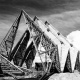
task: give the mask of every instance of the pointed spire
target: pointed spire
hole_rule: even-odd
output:
[[[19,15],[13,24],[12,27],[11,27],[3,40],[0,45],[0,53],[4,55],[4,56],[8,58],[11,52],[14,42],[17,32],[19,25],[22,14],[22,10],[20,14],[21,15]]]

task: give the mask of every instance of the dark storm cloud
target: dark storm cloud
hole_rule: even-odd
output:
[[[14,5],[22,6],[34,8],[40,10],[49,9],[58,7],[63,6],[61,5],[71,2],[79,1],[77,0],[0,0],[0,2],[1,4]]]
[[[80,0],[0,0],[0,21],[1,23],[6,23],[6,24],[9,24],[9,25],[13,23],[15,19],[18,15],[20,13],[21,9],[24,9],[31,17],[34,17],[35,15],[38,16],[39,18],[42,18],[43,17],[44,19],[43,20],[47,20],[52,23],[51,24],[55,24],[53,21],[55,21],[55,19],[51,17],[50,17],[50,15],[56,14],[55,13],[62,13],[62,12],[69,11],[69,10],[71,11],[75,9],[80,9]],[[60,27],[60,24],[61,24],[61,29],[63,29],[63,27],[62,26],[63,24],[61,24],[64,20],[61,20],[62,22],[61,23],[59,22],[60,24],[59,24],[59,27]],[[48,17],[50,17],[50,19],[48,20]],[[0,27],[3,26],[4,24],[3,25],[1,24],[1,26]],[[56,25],[58,21],[56,21]],[[65,23],[67,25],[67,22]],[[56,26],[58,28],[58,25]],[[70,26],[71,27],[71,25]],[[62,15],[63,15],[63,14]],[[64,15],[65,16],[65,15]],[[74,15],[75,16],[75,15]],[[45,18],[44,17],[45,17]],[[62,18],[62,17],[61,17]],[[66,29],[65,29],[66,30]],[[69,30],[68,30],[69,31]],[[65,32],[65,31],[64,31]]]
[[[20,11],[20,9],[27,9],[25,10],[31,14],[36,14],[34,13],[39,14],[43,14],[47,13],[45,14],[49,13],[50,10],[52,10],[52,11],[57,8],[65,8],[66,4],[70,3],[74,3],[80,1],[78,0],[0,0],[0,14],[1,12],[6,14],[6,13],[10,14],[8,13],[16,13]]]
[[[58,5],[61,4],[65,3],[66,0],[1,0],[0,3],[3,4],[7,5],[11,5],[15,6],[13,5],[22,6],[33,8],[39,10],[46,10],[52,8],[60,6]]]

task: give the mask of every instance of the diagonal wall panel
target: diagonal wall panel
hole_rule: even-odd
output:
[[[21,15],[19,15],[13,24],[12,27],[11,27],[3,40],[0,45],[0,53],[2,54],[9,59],[9,56],[11,52],[14,42],[16,35],[19,25],[22,14],[22,10],[20,14]]]
[[[78,53],[78,50],[76,48],[72,47],[70,47],[70,53],[71,63],[72,71],[74,71],[75,66]]]

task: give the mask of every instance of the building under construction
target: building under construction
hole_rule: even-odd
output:
[[[73,45],[69,43],[63,35],[53,26],[46,21],[43,23],[39,18],[35,16],[33,20],[23,9],[20,14],[16,19],[6,35],[2,41],[0,45],[0,79],[9,80],[31,80],[29,79],[36,80],[48,80],[48,78],[52,75],[56,73],[63,73],[68,72],[73,73],[75,69],[76,70],[80,71],[79,64],[79,52]],[[20,22],[20,21],[22,17],[24,17],[26,26],[26,29],[22,36],[16,45],[13,48],[14,43],[18,30]],[[34,64],[36,65],[32,66],[37,54],[41,62],[35,62]],[[24,69],[24,65],[25,63],[26,67]],[[44,57],[44,61],[43,59]]]

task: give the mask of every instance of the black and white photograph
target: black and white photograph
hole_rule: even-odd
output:
[[[80,80],[80,0],[0,0],[0,80]]]

